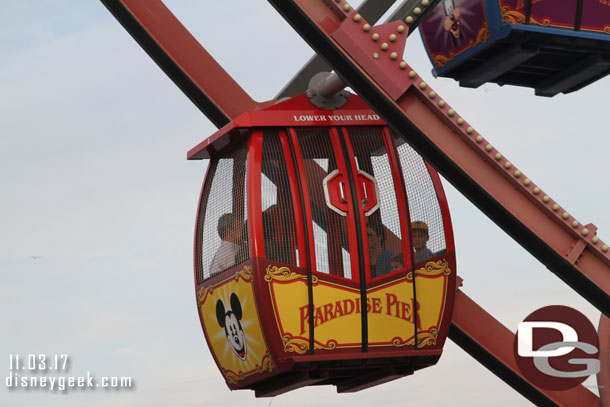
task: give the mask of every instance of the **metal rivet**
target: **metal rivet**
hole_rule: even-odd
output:
[[[429,4],[429,0],[422,0],[421,5],[425,7],[427,7]]]
[[[407,65],[408,64],[404,61],[401,61],[399,65],[400,69],[404,70],[405,68],[406,70]]]
[[[463,125],[465,121],[464,120],[464,119],[460,117],[460,118],[457,119],[457,124],[461,126],[462,125]]]
[[[357,22],[361,21],[362,18],[360,14],[356,14],[353,19],[353,20]]]
[[[529,186],[531,184],[531,180],[529,178],[525,178],[527,179],[524,179],[523,183],[525,186]]]
[[[505,162],[504,166],[506,169],[510,169],[512,167],[512,163],[511,163],[507,161],[508,162]]]
[[[398,56],[399,55],[395,52],[393,52],[390,54],[390,58],[393,60],[396,60]]]
[[[346,12],[351,10],[351,6],[350,5],[346,3],[343,7],[344,11],[346,11]]]
[[[397,37],[395,34],[391,34],[389,37],[389,41],[393,42],[396,41]]]
[[[419,86],[421,89],[426,89],[427,85],[425,82],[421,82]]]
[[[438,106],[442,108],[446,105],[446,102],[444,100],[440,100],[438,103]]]
[[[411,16],[407,16],[409,17],[406,17],[405,21],[407,24],[411,24],[413,21],[413,17]]]
[[[572,227],[576,228],[577,227],[579,226],[579,222],[575,220],[572,222]]]
[[[408,75],[409,75],[410,78],[415,78],[416,74],[415,71],[410,71]]]
[[[380,37],[378,33],[373,33],[371,37],[373,41],[377,41],[379,38]]]
[[[566,220],[569,218],[569,213],[565,212],[563,212],[562,217],[565,221]]]
[[[479,135],[480,136],[477,136],[475,140],[476,140],[477,143],[481,143],[483,141],[483,137]]]
[[[608,247],[607,245],[603,245],[602,248],[601,248],[604,253],[608,251]]]
[[[429,97],[433,99],[434,98],[436,97],[436,92],[434,91],[430,91],[429,96]]]
[[[516,170],[513,175],[517,178],[519,178],[522,174],[520,170]]]
[[[475,130],[471,127],[468,127],[466,131],[468,134],[472,134],[474,131]]]
[[[448,115],[452,117],[453,116],[455,115],[455,111],[453,109],[449,109],[447,113]]]
[[[389,48],[389,45],[388,44],[384,42],[384,43],[381,44],[381,49],[385,51]]]
[[[421,9],[418,7],[417,7],[413,10],[413,14],[418,15],[422,14],[421,13]]]
[[[594,236],[591,240],[593,244],[597,244],[599,242],[599,238],[596,236]]]
[[[373,54],[373,58],[376,59],[380,58],[379,57],[379,53],[375,52]]]
[[[554,211],[558,211],[560,207],[558,204],[554,204],[552,207],[552,208]]]
[[[583,228],[581,231],[581,233],[583,236],[587,236],[589,234],[589,230],[587,228]]]
[[[535,187],[533,190],[533,193],[536,195],[538,195],[541,191],[539,187]]]
[[[545,195],[542,200],[544,201],[542,202],[548,203],[550,201],[550,197],[547,195]]]
[[[399,33],[403,33],[405,31],[405,27],[403,25],[399,25],[397,28],[397,30]]]
[[[370,30],[371,26],[367,23],[368,24],[364,24],[362,28],[364,30],[362,31],[368,32]]]

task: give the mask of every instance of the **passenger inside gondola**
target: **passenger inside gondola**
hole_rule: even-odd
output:
[[[210,275],[213,276],[235,265],[237,257],[242,257],[239,254],[242,249],[242,245],[244,241],[244,221],[232,213],[225,213],[218,219],[217,230],[221,243],[210,264]]]
[[[373,278],[383,276],[391,271],[390,261],[394,257],[394,253],[385,247],[385,234],[383,228],[383,226],[375,222],[370,222],[367,227],[367,235],[369,247],[369,252],[371,268],[371,275]]]
[[[270,260],[276,261],[287,264],[290,263],[289,252],[287,252],[284,246],[277,238],[276,226],[273,221],[273,216],[279,219],[279,214],[273,212],[278,211],[277,205],[273,205],[265,210],[262,215],[265,250],[265,257]]]
[[[412,246],[415,257],[415,263],[420,262],[428,259],[434,256],[433,252],[427,248],[427,243],[429,239],[428,225],[422,221],[415,221],[411,223],[411,230],[413,242]]]
[[[404,263],[403,256],[404,255],[400,254],[391,259],[390,267],[392,272],[400,270],[404,268]]]

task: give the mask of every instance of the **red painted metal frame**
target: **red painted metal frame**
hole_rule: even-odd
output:
[[[445,193],[439,174],[428,162],[424,161],[429,174],[433,183],[436,195],[438,201],[442,216],[444,229],[446,246],[446,250],[450,252],[455,252],[455,244],[450,212],[449,207]]]
[[[310,205],[308,204],[310,195],[307,180],[303,166],[303,158],[296,132],[292,126],[289,131],[297,162],[293,163],[298,171],[301,182],[300,188],[301,187],[305,202],[304,210],[306,218],[304,220],[300,215],[300,219],[304,222],[304,227],[307,228],[307,234],[312,240],[314,235],[313,230],[313,222],[311,222],[312,216]],[[306,268],[308,263],[312,270],[316,270],[316,261],[315,248],[310,246],[308,262],[301,265],[301,267]],[[303,253],[308,253],[305,249]]]
[[[291,158],[290,160],[285,160],[290,186],[290,190],[294,211],[295,226],[299,256],[299,266],[305,268],[308,262],[305,241],[305,233],[304,229],[305,221],[302,216],[303,212],[300,196],[298,191],[299,185],[296,173],[295,164]],[[284,131],[280,131],[280,140],[283,152],[285,157],[291,157],[291,153],[290,144],[288,138],[290,135]]]
[[[252,100],[208,54],[159,0],[150,0],[143,2],[136,0],[101,0],[150,55],[200,109],[219,127],[245,111],[255,109],[261,106]],[[459,291],[453,322],[470,335],[475,342],[482,342],[486,334],[501,325]],[[560,245],[559,253],[563,249],[573,261],[580,258],[581,268],[591,271],[576,270],[596,282],[607,268],[607,256],[599,252],[600,242],[595,248],[589,240],[577,245],[580,252],[569,256],[574,244],[582,241],[578,233],[573,234]],[[312,7],[311,11],[320,21],[326,19],[324,23],[319,25],[319,31],[327,37],[348,15],[339,9],[346,3],[341,1],[336,5],[332,15],[328,16],[322,6],[314,0],[301,1],[300,8],[305,9],[308,1]],[[468,141],[470,134],[464,135],[465,125],[460,128],[455,121],[445,116],[445,111],[434,106],[421,88],[411,87],[410,92],[415,94],[419,102],[411,98],[411,104],[415,106],[426,100],[429,111],[437,110],[433,114],[442,120],[451,134],[457,130],[457,135]],[[558,231],[565,235],[565,223],[547,209],[542,211],[561,227],[550,228],[553,235]],[[485,333],[478,326],[468,327],[467,322],[480,320],[484,317],[488,318]],[[542,192],[538,197],[530,198],[541,208],[549,208],[553,202],[541,202]],[[468,154],[469,159],[481,159],[493,163],[480,149],[476,155]],[[495,355],[502,351],[491,342],[489,352]],[[409,104],[405,99],[395,110],[406,109]],[[580,406],[583,400],[590,399],[589,393],[585,393],[585,399],[577,398]],[[384,91],[369,78],[369,82],[378,88],[379,94]],[[441,137],[456,137],[443,131]],[[360,90],[360,86],[355,81],[351,87]],[[204,155],[199,157],[189,154],[189,158],[209,158]],[[581,386],[570,392],[582,392]],[[604,294],[608,295],[608,288],[603,286]],[[366,78],[366,74],[362,69],[359,74]],[[364,43],[361,39],[355,38],[356,43]],[[219,276],[209,279],[212,284]],[[240,132],[234,131],[233,135],[238,137]],[[348,54],[346,60],[354,62]],[[564,400],[556,400],[560,404],[564,405]],[[502,168],[494,170],[502,173]],[[467,164],[463,169],[470,170]],[[473,139],[479,135],[473,133]]]
[[[261,176],[263,132],[259,129],[252,132],[249,138],[247,156],[247,177],[249,181],[247,185],[248,219],[248,230],[250,250],[250,257],[255,258],[259,257],[264,259],[265,255],[261,200]]]
[[[273,103],[274,101],[259,103],[253,100],[213,58],[197,41],[160,0],[101,0],[104,4],[150,56],[212,122],[219,127],[246,111],[255,110]]]
[[[409,269],[412,262],[412,256],[410,226],[409,212],[407,211],[408,199],[406,189],[405,182],[401,181],[404,177],[403,173],[399,164],[399,159],[396,155],[396,151],[394,147],[393,137],[387,127],[383,127],[383,131],[384,143],[387,151],[393,180],[394,180],[394,190],[397,202],[397,206],[399,214],[399,219],[401,230],[403,261],[403,267]]]
[[[364,19],[353,19],[356,13],[345,1],[299,0],[268,0],[315,49],[331,61],[338,72],[392,127],[404,133],[413,147],[438,168],[441,173],[515,239],[573,288],[606,314],[610,314],[610,258],[607,253],[608,247],[595,237],[595,226],[587,225],[588,232],[569,215],[562,216],[563,210],[553,210],[554,202],[529,180],[502,156],[452,109],[402,60],[391,61],[386,52],[380,48],[380,42],[371,41],[371,34],[386,28],[382,26],[363,31]],[[485,342],[487,333],[502,325],[489,318],[485,324],[468,325],[466,329],[474,342]],[[380,69],[368,69],[375,54],[381,55]],[[525,381],[523,385],[513,386],[523,394],[532,386]],[[464,302],[459,301],[455,312],[464,310]],[[501,352],[503,348],[491,347],[492,352]],[[547,397],[556,398],[549,392],[541,392]],[[561,401],[560,405],[571,405],[569,401]]]
[[[450,333],[449,337],[455,340],[454,336],[466,335],[479,346],[480,350],[471,354],[480,361],[482,354],[491,355],[499,366],[511,372],[508,374],[496,371],[494,373],[504,380],[507,375],[511,375],[522,378],[514,357],[513,346],[515,335],[507,328],[479,306],[460,290],[457,290],[452,323],[452,331],[459,331],[460,335]],[[582,385],[563,391],[553,391],[541,389],[533,385],[529,384],[533,389],[560,406],[597,407],[600,402],[597,396]],[[529,398],[533,402],[530,391]],[[458,345],[462,346],[459,340]]]
[[[412,146],[438,169],[441,173],[501,227],[556,274],[606,315],[610,315],[610,254],[607,246],[596,238],[594,225],[583,226],[567,213],[563,219],[563,209],[553,210],[555,203],[530,181],[524,183],[525,176],[476,132],[415,73],[404,61],[390,59],[388,52],[401,49],[401,44],[391,43],[387,51],[382,50],[380,42],[371,40],[371,33],[397,27],[395,23],[363,30],[364,19],[353,20],[356,13],[342,0],[335,2],[319,0],[269,0],[310,44],[332,62],[342,76],[393,128],[402,131]],[[368,72],[365,68],[375,60],[373,54],[379,54],[379,68]]]
[[[347,223],[349,247],[353,249],[350,251],[351,275],[351,281],[360,282],[360,276],[362,272],[360,266],[359,255],[363,255],[364,259],[364,272],[367,281],[370,281],[370,262],[368,250],[368,240],[366,234],[366,227],[364,226],[359,230],[356,229],[356,217],[359,217],[361,225],[366,225],[365,218],[360,205],[353,202],[350,182],[346,184],[346,194],[348,210],[346,218]],[[341,149],[337,127],[331,129],[331,138],[333,142],[338,169],[347,178],[348,174],[347,167],[349,164],[352,175],[358,174],[353,157],[354,153],[349,140],[349,136],[343,131],[349,157],[345,157]],[[358,254],[358,250],[352,250],[358,247],[357,240],[357,234],[361,234],[361,240],[363,243],[363,253]],[[355,192],[358,202],[362,202],[362,197],[359,192],[359,188],[355,188]],[[354,213],[353,208],[358,207],[358,213]]]

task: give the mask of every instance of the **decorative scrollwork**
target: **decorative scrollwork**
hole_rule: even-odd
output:
[[[208,295],[212,294],[214,292],[215,288],[219,286],[232,279],[238,282],[241,277],[245,281],[249,282],[253,280],[252,267],[250,266],[244,266],[243,269],[238,272],[232,277],[230,277],[222,282],[218,283],[213,286],[211,285],[204,287],[200,288],[197,293],[197,300],[198,306],[201,306],[205,301]]]
[[[434,56],[433,61],[434,65],[439,68],[445,67],[446,63],[451,59],[453,59],[440,54]]]
[[[422,348],[428,346],[435,346],[438,336],[438,329],[434,328],[430,328],[430,332],[425,332],[418,334],[418,348]]]
[[[237,375],[233,372],[229,370],[223,369],[221,367],[221,371],[226,381],[230,384],[234,385],[238,383],[239,381],[243,379],[244,378]]]
[[[286,334],[282,337],[282,341],[284,346],[284,351],[288,353],[292,353],[305,354],[309,349],[309,341],[305,339],[299,338],[293,338],[290,334]],[[334,350],[337,346],[337,342],[334,340],[329,340],[326,344],[322,345],[318,343],[314,342],[314,350]]]
[[[430,332],[419,332],[417,335],[417,347],[422,348],[428,346],[435,346],[438,336],[438,329],[434,328],[430,328]],[[400,338],[397,337],[392,340],[392,345],[395,347],[413,346],[415,342],[414,337],[405,342]]]
[[[200,288],[197,294],[197,300],[198,306],[201,306],[204,302],[207,296],[212,293],[213,289],[211,286],[207,286],[209,287],[204,287]]]
[[[481,43],[487,42],[490,37],[490,33],[489,28],[487,23],[485,23],[483,27],[478,31],[477,35],[477,39],[475,45]]]
[[[604,26],[603,31],[604,33],[609,34],[610,34],[610,26]]]
[[[241,271],[237,272],[235,276],[235,280],[238,281],[240,277],[244,279],[246,281],[252,281],[253,276],[252,273],[252,267],[250,266],[244,266],[244,267]]]
[[[506,23],[513,24],[525,24],[526,18],[525,14],[518,11],[509,9],[507,6],[503,6],[501,11],[502,17],[502,21]]]
[[[415,272],[416,275],[429,276],[436,276],[443,275],[447,276],[451,274],[451,270],[449,267],[448,261],[444,259],[440,260],[426,263],[424,267],[417,270]],[[413,280],[413,271],[406,274],[408,280]]]
[[[261,366],[258,366],[257,373],[271,372],[275,369],[275,365],[268,351],[267,351],[262,360],[262,362]]]
[[[296,280],[300,279],[307,280],[307,276],[293,272],[287,267],[281,267],[270,265],[266,268],[266,274],[263,279],[270,284],[273,280],[283,282]],[[315,284],[319,281],[317,276],[312,276],[312,283]]]

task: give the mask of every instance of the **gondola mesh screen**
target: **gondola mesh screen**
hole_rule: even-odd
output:
[[[264,242],[265,246],[265,257],[269,260],[287,264],[298,265],[298,258],[296,248],[296,229],[294,215],[294,209],[284,155],[278,133],[274,131],[265,131],[263,139],[261,187],[261,198]]]
[[[337,169],[337,164],[328,129],[313,129],[309,130],[296,130],[303,159],[303,166],[305,171],[313,222],[313,230],[314,236],[310,243],[314,246],[316,259],[315,270],[351,279],[350,250],[347,233],[347,226],[345,218],[332,210],[327,206],[323,187],[323,180],[328,174]]]
[[[379,209],[366,217],[367,235],[367,240],[371,238],[368,233],[374,233],[382,239],[381,244],[383,252],[392,252],[392,258],[402,254],[402,236],[395,189],[395,181],[392,176],[391,167],[383,137],[383,131],[379,128],[364,128],[360,129],[350,129],[349,134],[359,172],[364,171],[375,179],[379,193],[377,197],[380,204]],[[388,262],[385,269],[380,267],[384,262],[379,262],[380,264],[372,265],[371,272],[372,277],[378,277],[391,272]],[[398,257],[403,265],[402,258]]]
[[[239,147],[222,153],[212,159],[203,191],[200,211],[198,219],[196,241],[198,263],[197,268],[197,279],[198,283],[220,272],[243,262],[249,258],[247,225],[246,220],[246,161],[247,143],[243,142]],[[232,246],[231,250],[220,250],[222,241],[219,232],[219,221],[225,214],[225,225],[226,218],[233,219],[228,230],[232,232],[231,245],[224,241],[224,246]],[[238,224],[243,225],[240,237],[235,231]]]
[[[410,147],[402,136],[396,136],[396,142],[406,187],[410,212],[411,222],[418,221],[422,221],[427,224],[429,231],[429,239],[427,245],[428,249],[435,255],[443,253],[446,249],[446,243],[442,215],[434,186],[428,170],[422,157]]]

